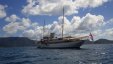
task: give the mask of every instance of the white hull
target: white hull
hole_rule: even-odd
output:
[[[56,43],[48,44],[50,43],[46,44],[38,44],[38,48],[80,48],[80,47],[84,42],[84,40],[80,40],[82,41],[69,42]]]

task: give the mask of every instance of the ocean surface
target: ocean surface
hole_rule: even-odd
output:
[[[35,47],[14,47],[4,48],[0,48],[0,64],[113,64],[113,44],[87,44],[89,45],[84,45],[80,48],[82,49],[76,50],[78,49],[38,49]]]

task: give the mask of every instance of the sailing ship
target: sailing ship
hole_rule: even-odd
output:
[[[65,37],[64,36],[63,32],[64,34],[63,30],[64,32],[64,7],[63,9],[63,17],[62,30],[62,37],[61,38],[57,38],[55,37],[55,33],[51,33],[49,37],[44,36],[40,41],[39,40],[37,46],[38,44],[38,48],[43,48],[47,49],[48,48],[53,48],[51,49],[56,48],[61,49],[61,48],[65,49],[63,48],[75,48],[79,49],[84,43],[87,39],[87,37],[90,37],[88,36],[77,37],[77,38],[71,36]],[[45,22],[44,23],[45,25]],[[44,34],[44,31],[43,32]]]

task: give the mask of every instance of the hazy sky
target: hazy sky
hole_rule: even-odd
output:
[[[52,32],[56,33],[56,36],[59,36],[61,33],[62,15],[63,14],[62,11],[64,6],[65,19],[64,27],[64,32],[65,36],[73,35],[74,36],[82,36],[89,35],[89,34],[91,31],[95,39],[103,38],[108,39],[112,39],[113,41],[113,0],[0,0],[0,37],[12,37],[23,36],[28,37],[32,39],[37,39],[41,38],[42,34],[42,26],[45,19],[46,25],[46,31],[45,35],[50,34],[48,33]]]

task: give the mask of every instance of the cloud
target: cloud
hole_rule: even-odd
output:
[[[5,33],[13,34],[18,32],[19,31],[23,31],[29,28],[37,25],[37,23],[31,23],[31,20],[27,18],[20,18],[15,15],[14,16],[6,17],[10,19],[7,20],[11,22],[9,23],[3,27],[3,31],[7,32]],[[18,19],[19,19],[19,21],[15,21]],[[14,19],[11,19],[12,18]]]
[[[10,33],[16,33],[19,28],[19,23],[17,22],[13,22],[9,23],[9,24],[4,26],[3,29],[5,32]]]
[[[113,24],[113,18],[109,19],[111,20],[106,21],[106,23],[104,23],[103,29],[107,29],[112,28]]]
[[[78,28],[80,30],[87,30],[91,31],[97,29],[98,29],[103,26],[104,22],[104,17],[101,15],[93,15],[89,13],[87,13],[86,16],[85,15],[82,19],[81,17],[81,22]]]
[[[113,35],[113,30],[111,26],[109,29],[102,30],[104,29],[101,29],[107,25],[112,23],[112,19],[106,22],[104,21],[104,17],[101,15],[95,15],[88,13],[84,16],[82,17],[76,16],[72,16],[74,17],[70,20],[65,17],[64,18],[64,36],[69,36],[69,35],[77,37],[80,36],[84,36],[89,35],[90,32],[92,32],[92,35],[93,33],[95,39],[102,38],[106,36],[106,34],[108,38],[113,37],[110,35]],[[20,18],[20,20],[18,21],[11,22],[4,26],[3,29],[6,33],[11,34],[17,33],[17,32],[21,31],[21,36],[28,37],[28,38],[40,40],[41,39],[43,35],[43,26],[40,26],[37,22],[33,22],[28,18]],[[44,34],[45,36],[49,36],[51,32],[55,33],[56,37],[61,37],[61,31],[62,23],[63,23],[62,21],[63,17],[61,16],[60,17],[59,15],[58,20],[52,22],[54,23],[52,23],[44,26],[46,27],[44,29],[45,29]]]
[[[32,15],[60,15],[64,12],[62,12],[64,6],[65,11],[65,15],[71,15],[79,12],[77,11],[81,8],[88,8],[86,7],[94,8],[102,5],[106,2],[108,2],[108,0],[74,0],[76,1],[72,0],[27,0],[28,5],[27,3],[27,5],[23,7],[22,12],[22,13]]]
[[[77,29],[81,22],[81,18],[78,16],[74,16],[71,21],[71,25],[73,29],[73,30]]]
[[[112,26],[113,22],[113,18],[112,18],[109,20],[104,22],[104,23],[101,27],[100,29],[92,31],[93,35],[94,33],[94,38],[95,40],[100,39],[104,39],[113,40],[113,27]]]
[[[50,29],[52,25],[53,24],[48,24],[50,25],[45,25],[45,27],[43,29],[43,26],[40,26],[38,25],[33,28],[25,30],[22,34],[22,36],[27,37],[32,39],[39,40],[42,38],[44,37],[42,36],[49,36],[51,32],[51,29]],[[44,29],[44,31],[42,30]]]
[[[6,16],[6,13],[5,8],[8,6],[4,5],[1,5],[0,3],[0,18],[2,18]]]
[[[21,25],[25,27],[30,27],[31,25],[31,20],[27,18],[22,18],[22,20]]]
[[[113,40],[113,29],[112,24],[113,26],[113,18],[109,19],[111,20],[106,21],[102,27],[103,28],[99,30],[101,31],[97,32],[98,33],[97,36],[98,39],[103,38],[104,39]]]
[[[88,7],[93,8],[103,5],[105,2],[108,2],[108,0],[76,0],[75,3],[75,4],[77,7],[86,8]]]
[[[40,39],[44,36],[42,34],[43,32],[42,33],[43,27],[41,26],[37,26],[33,29],[28,29],[23,31],[22,36],[27,37],[31,39],[39,40]],[[47,32],[46,31],[46,33],[47,33]]]
[[[89,35],[90,32],[92,32],[96,35],[100,32],[101,28],[102,27],[104,22],[105,22],[104,19],[105,18],[101,15],[93,15],[89,13],[87,14],[83,17],[81,18],[77,16],[75,16],[72,18],[73,19],[69,21],[66,17],[64,17],[64,36],[70,36],[68,35],[77,36],[82,36]],[[63,22],[62,20],[63,18],[61,15],[59,18],[58,16],[58,20],[53,22],[54,23],[45,26],[45,31],[44,33],[47,37],[51,32],[55,33],[56,37],[61,37],[62,24]],[[31,31],[31,29],[29,29],[23,32],[23,35],[31,38],[40,38],[38,39],[42,38],[43,28],[43,26],[35,26],[34,30],[33,27]]]
[[[63,16],[60,16],[58,19],[58,21],[54,21],[52,25],[51,23],[50,31],[51,29],[51,32],[55,33],[57,36],[61,37],[61,34],[62,30],[61,32],[62,28],[62,23],[64,26],[63,30],[64,28],[64,34],[67,34],[72,31],[72,28],[71,23],[65,16],[64,19],[64,24],[63,23],[62,19],[63,21]]]
[[[14,34],[18,32],[18,31],[22,31],[28,28],[29,27],[26,27],[22,25],[21,26],[21,22],[11,22],[9,23],[3,27],[3,31],[4,31],[9,34]]]
[[[89,34],[87,33],[91,32],[101,29],[101,28],[104,24],[105,23],[104,18],[102,15],[93,15],[89,13],[87,14],[83,17],[81,18],[77,16],[74,16],[70,22],[65,16],[64,19],[64,32],[65,36],[71,35],[75,36],[74,35],[78,34],[78,35],[82,34],[83,35],[82,33],[84,33],[84,35]],[[61,29],[62,21],[62,17],[61,15],[58,19],[58,21],[54,21],[51,27],[51,29],[53,32],[61,35]]]
[[[20,18],[14,14],[13,13],[10,17],[6,17],[5,21],[10,22],[14,22],[19,20]]]
[[[28,30],[24,32],[23,31],[23,36],[28,37],[33,37],[35,35],[34,30],[30,30],[32,29]]]
[[[97,40],[98,39],[104,39],[113,40],[113,28],[111,28],[107,29],[98,31],[97,32],[95,35],[95,39]]]

